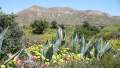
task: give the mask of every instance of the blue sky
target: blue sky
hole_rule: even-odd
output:
[[[8,13],[14,12],[15,13],[19,11],[29,7],[33,5],[37,5],[47,7],[70,7],[75,9],[84,10],[97,10],[101,11],[106,12],[112,15],[120,16],[120,0],[0,0],[0,5],[2,8],[2,10]]]

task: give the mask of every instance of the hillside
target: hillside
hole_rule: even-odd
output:
[[[71,8],[65,7],[56,7],[48,8],[42,7],[35,5],[33,6],[32,6],[17,13],[16,21],[20,23],[29,24],[33,22],[35,20],[40,19],[44,19],[50,22],[54,20],[55,20],[60,24],[62,23],[68,25],[76,25],[80,24],[84,21],[89,21],[90,24],[98,25],[102,25],[115,24],[120,24],[120,17],[112,16],[106,13],[94,10],[84,10],[86,11],[80,10],[76,10]]]

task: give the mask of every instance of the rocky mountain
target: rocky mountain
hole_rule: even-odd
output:
[[[32,6],[29,8],[23,10],[17,13],[16,21],[20,23],[27,24],[33,23],[34,20],[43,19],[44,19],[50,22],[54,20],[58,22],[59,24],[74,25],[82,24],[83,21],[87,21],[91,24],[97,25],[101,25],[116,24],[120,24],[120,17],[112,16],[106,13],[94,10],[84,10],[86,11],[80,10],[76,10],[71,8],[65,7],[56,7],[48,8],[42,7],[35,5],[33,6]]]

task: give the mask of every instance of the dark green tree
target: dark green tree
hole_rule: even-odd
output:
[[[57,22],[56,21],[52,21],[51,24],[51,28],[57,28]]]
[[[90,23],[89,25],[88,21],[83,21],[83,25],[81,25],[85,28],[89,28],[90,27]]]
[[[48,26],[48,22],[44,20],[35,20],[34,23],[31,24],[31,26],[33,29],[33,33],[40,34],[42,34],[44,31]]]
[[[5,61],[5,60],[9,58],[8,54],[13,54],[19,51],[22,47],[22,38],[23,32],[21,28],[19,26],[15,21],[15,15],[13,14],[6,14],[1,11],[0,14],[0,34],[1,34],[6,30],[5,34],[0,36],[2,36],[2,39],[3,41],[0,40],[2,44],[1,43],[0,50],[1,50],[0,53],[0,61],[1,63]]]
[[[84,34],[85,38],[89,38],[88,39],[92,37],[94,35],[95,35],[100,32],[100,29],[95,26],[90,25],[88,22],[89,21],[84,21],[82,25],[80,26],[76,26],[75,32],[79,35],[79,37]]]
[[[15,15],[13,14],[2,14],[4,15],[0,15],[0,25],[1,31],[0,29],[1,32],[7,28],[8,28],[8,31],[6,32],[5,39],[3,41],[2,47],[2,51],[6,53],[14,53],[21,49],[22,45],[21,46],[22,42],[21,44],[22,39],[21,41],[23,33],[23,32],[19,26],[18,27],[18,23],[15,22]]]

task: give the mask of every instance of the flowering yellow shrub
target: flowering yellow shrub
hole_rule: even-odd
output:
[[[57,64],[63,64],[65,62],[73,61],[77,61],[81,60],[80,54],[76,54],[71,52],[70,49],[71,48],[61,48],[58,52],[58,54],[54,55],[53,55],[52,59],[52,63]]]
[[[35,56],[37,60],[39,60],[43,57],[42,56],[40,52],[40,51],[42,47],[42,45],[34,45],[28,48],[26,49]]]
[[[5,65],[1,65],[0,67],[2,68],[6,68],[6,66]]]
[[[120,49],[120,40],[118,39],[112,39],[111,42],[113,48],[116,49]]]

